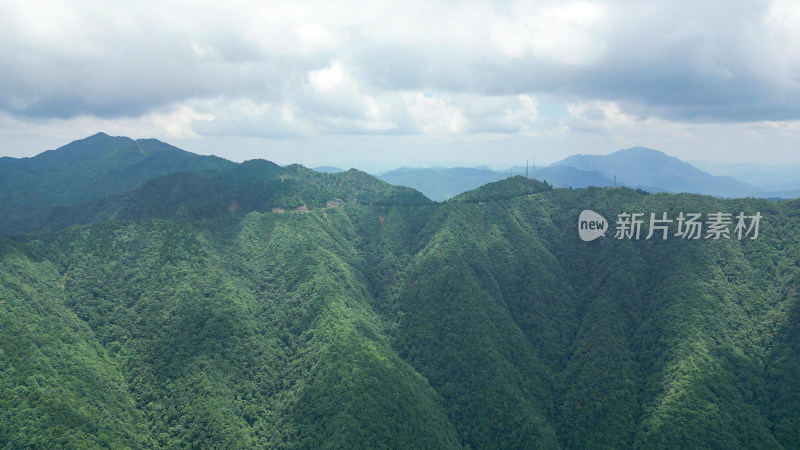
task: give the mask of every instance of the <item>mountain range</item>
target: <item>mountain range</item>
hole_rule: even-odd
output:
[[[67,147],[74,170],[35,168],[38,156],[26,161],[28,173],[62,173],[59,193],[34,176],[18,173],[3,188],[30,199],[29,209],[0,220],[0,448],[32,448],[798,448],[800,440],[800,200],[725,199],[693,194],[651,193],[626,187],[556,188],[541,181],[513,175],[436,203],[414,189],[395,186],[356,169],[331,174],[258,160],[238,164],[192,155],[161,143],[97,135]],[[758,234],[720,238],[681,239],[678,220],[669,221],[664,238],[646,238],[652,224],[645,222],[640,239],[614,237],[615,219],[625,211],[675,218],[680,213],[760,215]],[[578,216],[588,209],[610,221],[606,236],[587,243],[578,237]],[[139,169],[148,156],[145,144],[161,148],[175,165]],[[3,159],[3,174],[21,161]],[[127,184],[116,185],[112,172]]]
[[[755,186],[767,191],[795,191],[791,197],[797,197],[800,190],[800,164],[777,164],[763,163],[759,164],[749,163],[725,163],[697,160],[688,162],[700,169],[716,175],[727,175]]]
[[[545,167],[529,168],[529,176],[547,182],[557,188],[581,188],[591,186],[626,186],[653,192],[695,193],[730,198],[754,197],[761,198],[800,198],[800,175],[791,172],[783,173],[783,178],[789,180],[778,186],[767,181],[773,172],[767,171],[759,177],[755,172],[741,174],[761,184],[755,185],[744,182],[730,176],[713,175],[677,158],[656,150],[642,147],[635,147],[604,155],[574,155]],[[393,184],[409,186],[419,190],[432,199],[441,201],[486,183],[525,173],[525,166],[516,166],[506,170],[494,170],[487,168],[402,168],[379,174],[380,178]],[[710,164],[700,163],[708,167],[716,167]]]
[[[573,155],[554,164],[568,166],[583,170],[594,170],[608,178],[617,177],[623,184],[652,191],[700,193],[708,195],[734,198],[752,196],[756,188],[731,177],[715,176],[696,168],[690,164],[655,150],[642,147],[635,147],[604,155]]]

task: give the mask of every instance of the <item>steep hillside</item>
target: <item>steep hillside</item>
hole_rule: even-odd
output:
[[[365,204],[428,204],[433,203],[419,192],[409,188],[392,186],[356,169],[336,174],[324,174],[296,165],[282,167],[265,160],[250,160],[225,171],[181,172],[152,178],[130,192],[69,206],[56,206],[23,215],[0,218],[0,233],[17,234],[42,230],[56,230],[75,224],[85,224],[105,220],[121,220],[151,218],[165,218],[181,213],[197,218],[209,218],[253,211],[289,211],[325,207],[331,204],[339,205],[349,201]]]
[[[327,175],[296,166],[283,168],[265,161],[251,161],[223,173],[191,172],[155,178],[129,193],[74,207],[73,219],[34,234],[0,239],[0,447],[25,447],[416,448],[796,448],[800,443],[800,337],[800,201],[724,200],[689,194],[652,194],[625,188],[553,189],[547,184],[519,176],[496,182],[437,204],[411,189],[397,188],[358,171]],[[686,240],[676,236],[678,223],[669,223],[668,239],[650,238],[647,219],[639,239],[615,239],[616,218],[621,212],[678,216],[679,212],[762,215],[758,237]],[[606,237],[585,243],[577,236],[578,215],[588,208],[610,220]]]
[[[31,214],[40,213],[54,206],[70,206],[126,192],[157,176],[189,170],[210,170],[223,171],[233,168],[237,164],[217,157],[195,155],[154,139],[133,140],[126,137],[111,137],[101,132],[90,137],[73,142],[58,149],[44,152],[34,157],[17,159],[8,157],[0,158],[0,215],[2,222],[25,218]]]

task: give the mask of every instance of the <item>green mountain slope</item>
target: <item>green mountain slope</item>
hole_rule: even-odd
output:
[[[305,447],[325,442],[338,447],[360,443],[399,442],[405,446],[442,447],[457,445],[436,393],[390,346],[379,319],[371,312],[353,247],[330,223],[346,225],[347,217],[338,207],[322,214],[248,214],[231,234],[221,237],[184,222],[161,221],[98,225],[65,233],[54,242],[62,251],[60,264],[65,265],[66,304],[93,329],[99,342],[111,351],[117,366],[124,371],[138,407],[150,420],[153,438],[162,446],[204,445],[243,448],[262,447]]]
[[[157,176],[189,170],[209,170],[222,171],[235,167],[235,163],[213,156],[202,156],[187,152],[154,139],[133,140],[126,137],[111,137],[101,132],[90,137],[73,142],[58,149],[44,152],[34,157],[17,159],[8,157],[0,157],[0,231],[10,231],[2,225],[12,220],[23,221],[31,215],[44,212],[55,206],[71,206],[126,192]]]
[[[44,231],[0,243],[0,386],[0,447],[38,447],[409,448],[797,448],[800,417],[800,334],[800,201],[724,200],[694,195],[655,194],[624,188],[553,189],[545,183],[518,177],[496,182],[437,205],[414,190],[394,187],[356,170],[332,175],[254,160],[222,173],[190,172],[155,178],[128,193],[64,209],[69,219]],[[682,240],[672,222],[669,239],[638,239],[614,239],[614,220],[620,212],[762,213],[759,239]],[[577,238],[577,217],[584,208],[597,211],[612,222],[606,237],[588,243]]]
[[[207,171],[187,171],[152,178],[140,186],[128,192],[74,205],[56,206],[34,213],[0,219],[0,230],[10,234],[17,234],[41,230],[55,230],[77,224],[86,224],[104,220],[124,220],[150,218],[167,218],[180,212],[195,218],[209,218],[255,211],[289,211],[340,205],[346,202],[382,205],[423,205],[433,203],[420,193],[410,188],[392,186],[365,173],[354,169],[338,174],[324,174],[296,165],[282,167],[265,160],[250,160],[223,172]]]
[[[152,442],[145,418],[137,408],[120,369],[108,352],[96,339],[92,329],[66,306],[63,277],[49,261],[37,262],[0,243],[0,365],[0,444],[5,448],[104,447],[125,448],[148,447]]]

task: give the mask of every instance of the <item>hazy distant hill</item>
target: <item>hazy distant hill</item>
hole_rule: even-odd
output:
[[[613,186],[613,179],[609,179],[598,172],[593,170],[588,171],[568,166],[554,165],[532,167],[528,167],[528,176],[546,182],[554,187],[563,188],[579,188],[591,186],[603,187],[606,186]],[[517,165],[506,170],[515,175],[525,175],[526,171],[526,167]]]
[[[496,171],[484,166],[473,168],[446,168],[442,167],[422,168],[409,168],[405,167],[387,172],[377,176],[389,183],[411,187],[420,191],[433,200],[440,201],[450,198],[488,183],[508,178],[514,174],[519,175],[524,174],[524,168],[515,167],[507,170],[500,170]],[[549,166],[529,171],[529,177],[544,181],[555,187],[568,187],[579,188],[591,186],[606,186],[613,185],[612,181],[604,177],[596,171],[587,171],[565,166]]]
[[[548,182],[554,187],[561,188],[582,188],[592,186],[602,187],[615,185],[613,180],[605,177],[596,170],[583,170],[568,166],[552,165],[532,171],[532,176],[536,179]]]
[[[318,166],[311,169],[318,172],[327,173],[337,173],[344,172],[345,170],[338,167],[332,166]]]
[[[769,164],[724,163],[703,161],[691,161],[692,165],[715,175],[730,176],[763,190],[759,196],[766,197],[796,198],[800,196],[800,165],[794,164],[777,165]]]
[[[616,175],[617,183],[653,191],[685,192],[732,198],[758,195],[759,189],[748,184],[727,176],[715,176],[696,168],[690,164],[656,150],[640,147],[634,147],[605,155],[573,155],[553,164],[573,167],[584,170],[596,171],[612,181]]]
[[[529,177],[544,181],[555,187],[571,188],[614,186],[640,188],[650,192],[696,193],[728,198],[756,197],[761,198],[796,198],[800,196],[800,181],[755,185],[746,183],[730,176],[714,175],[699,169],[688,163],[659,151],[641,147],[635,147],[605,155],[573,155],[549,166],[529,169]],[[420,168],[400,168],[377,176],[382,179],[393,184],[411,187],[422,192],[431,199],[439,201],[447,199],[490,182],[525,173],[525,166],[515,166],[505,170],[493,170],[484,166],[472,168],[450,168],[442,167]],[[763,180],[769,179],[771,173],[779,174],[774,180],[794,180],[792,171],[766,167],[761,174],[757,165],[749,172],[744,172],[748,179]]]
[[[461,193],[478,187],[487,183],[500,180],[509,177],[510,173],[494,171],[487,168],[414,168],[404,167],[381,174],[377,177],[392,184],[411,187],[420,191],[433,200],[440,201],[453,197]]]

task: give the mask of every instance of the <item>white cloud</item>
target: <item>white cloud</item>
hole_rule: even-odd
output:
[[[355,82],[340,62],[336,61],[329,66],[319,70],[310,71],[308,74],[309,81],[313,87],[322,93],[327,93],[338,90],[353,91],[355,86]]]
[[[608,129],[618,129],[622,127],[641,126],[645,120],[625,112],[618,103],[610,101],[595,100],[576,103],[568,104],[567,109],[570,115],[579,122],[586,125]],[[648,119],[651,122],[655,119]]]
[[[500,18],[493,39],[503,53],[511,56],[522,57],[530,52],[537,56],[569,65],[579,66],[588,64],[599,59],[606,48],[602,32],[606,25],[606,9],[604,5],[587,2],[576,2],[548,6],[537,10],[524,10],[510,18]]]
[[[467,124],[468,120],[464,115],[461,109],[451,104],[446,96],[436,96],[426,95],[420,92],[404,94],[403,98],[412,121],[417,129],[422,132],[436,135],[449,134],[457,134],[464,130]]]
[[[28,136],[43,135],[68,140],[79,139],[101,131],[111,134],[145,138],[152,137],[166,140],[183,139],[196,139],[201,137],[193,129],[196,123],[203,121],[212,121],[216,118],[212,114],[200,112],[188,106],[178,105],[171,108],[155,111],[136,118],[128,118],[106,119],[88,116],[79,116],[66,119],[46,119],[22,120],[7,113],[0,113],[0,136]]]

